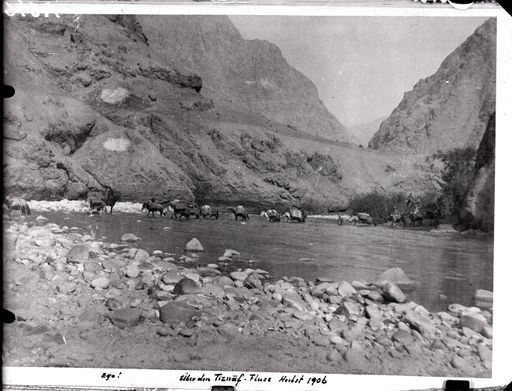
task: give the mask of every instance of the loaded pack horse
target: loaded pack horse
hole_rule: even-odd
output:
[[[91,214],[100,214],[105,213],[107,212],[107,208],[105,202],[100,198],[96,196],[92,196],[94,197],[89,197],[87,201],[89,203],[90,211]]]
[[[249,214],[247,210],[242,206],[240,205],[236,207],[228,207],[228,209],[230,212],[234,214],[235,220],[238,220],[238,217],[240,217],[244,220],[249,220]]]
[[[175,200],[170,203],[173,208],[174,216],[176,219],[180,219],[183,215],[187,220],[192,216],[196,216],[194,217],[198,219],[200,218],[200,211],[194,203],[187,203],[183,201],[179,200]]]
[[[307,217],[307,213],[297,208],[292,208],[289,213],[290,217],[290,221],[296,221],[301,223],[305,223]]]
[[[26,200],[23,199],[18,197],[6,197],[4,203],[7,208],[8,214],[10,215],[13,210],[19,210],[22,216],[23,215],[30,215],[31,211],[29,206]]]
[[[372,225],[376,226],[377,225],[375,221],[370,215],[370,214],[362,212],[360,212],[355,215],[351,216],[349,220],[348,221],[353,224],[360,223],[366,224],[368,225]]]
[[[148,217],[151,212],[153,218],[155,212],[159,212],[161,217],[165,216],[166,214],[166,209],[169,204],[170,204],[170,200],[159,203],[153,198],[150,202],[147,202],[143,203],[142,207],[142,211],[147,210],[147,215]]]
[[[200,216],[204,218],[211,219],[213,218],[218,219],[219,217],[219,210],[215,208],[213,208],[209,205],[202,205],[200,209]]]

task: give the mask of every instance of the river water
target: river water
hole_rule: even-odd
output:
[[[187,241],[195,236],[203,245],[205,252],[199,254],[199,264],[215,263],[227,248],[236,249],[241,255],[232,267],[248,267],[266,269],[274,279],[284,276],[295,276],[314,281],[318,277],[328,277],[334,280],[358,281],[371,281],[388,268],[399,267],[418,285],[414,292],[408,292],[408,297],[432,311],[445,310],[448,304],[455,303],[471,306],[476,289],[492,290],[493,274],[493,237],[469,237],[460,234],[387,227],[337,225],[335,221],[322,219],[309,219],[305,224],[295,223],[269,223],[254,215],[246,224],[234,221],[232,216],[224,215],[218,220],[186,220],[178,221],[157,216],[153,218],[140,214],[115,213],[111,215],[93,216],[77,213],[49,212],[42,214],[58,225],[76,226],[108,242],[120,243],[121,236],[129,231],[143,239],[135,245],[151,252],[156,249],[180,256]]]

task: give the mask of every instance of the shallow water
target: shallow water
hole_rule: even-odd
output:
[[[199,239],[205,249],[205,253],[198,253],[200,264],[214,263],[228,247],[240,252],[236,266],[266,269],[274,279],[285,276],[296,276],[311,280],[324,275],[335,280],[358,280],[371,281],[386,269],[398,266],[413,280],[418,283],[417,291],[407,294],[411,299],[433,311],[444,310],[450,302],[473,306],[473,297],[476,289],[492,289],[493,267],[493,240],[489,237],[469,237],[454,233],[444,233],[386,227],[337,225],[335,221],[310,219],[305,224],[293,223],[269,223],[254,216],[245,224],[233,220],[232,216],[224,215],[218,220],[187,220],[178,221],[157,216],[153,218],[140,214],[117,214],[92,217],[77,213],[51,212],[40,213],[56,224],[84,228],[86,233],[93,233],[98,240],[103,236],[105,241],[120,243],[121,236],[129,231],[143,239],[136,245],[149,251],[157,249],[181,256],[184,244],[193,237]]]

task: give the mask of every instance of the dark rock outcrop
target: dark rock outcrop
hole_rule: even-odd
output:
[[[494,230],[494,205],[495,183],[495,116],[493,113],[488,121],[486,129],[478,150],[475,165],[475,178],[466,197],[465,203],[463,208],[460,212],[460,224],[462,229],[476,229],[488,232]]]
[[[404,98],[392,113],[381,125],[378,131],[369,142],[369,148],[383,150],[422,153],[432,153],[460,147],[472,146],[477,147],[483,135],[488,117],[495,109],[496,81],[496,18],[491,18],[481,26],[463,43],[443,61],[437,72],[428,78],[420,80],[411,91],[405,93]]]

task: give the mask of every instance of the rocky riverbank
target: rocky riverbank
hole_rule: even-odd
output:
[[[389,270],[372,283],[361,281],[332,281],[328,278],[321,278],[314,282],[292,277],[269,280],[267,271],[256,269],[234,270],[229,263],[239,255],[235,250],[228,250],[206,265],[199,265],[195,253],[202,249],[197,239],[183,245],[183,253],[171,254],[155,249],[151,254],[137,247],[137,237],[127,233],[116,243],[101,242],[81,229],[56,225],[38,217],[34,224],[18,220],[4,221],[4,306],[16,314],[16,321],[4,327],[4,366],[51,366],[273,371],[297,372],[395,374],[442,376],[490,376],[492,350],[492,292],[478,291],[474,308],[453,304],[444,312],[430,313],[422,306],[408,300],[404,291],[412,285],[399,269]]]

